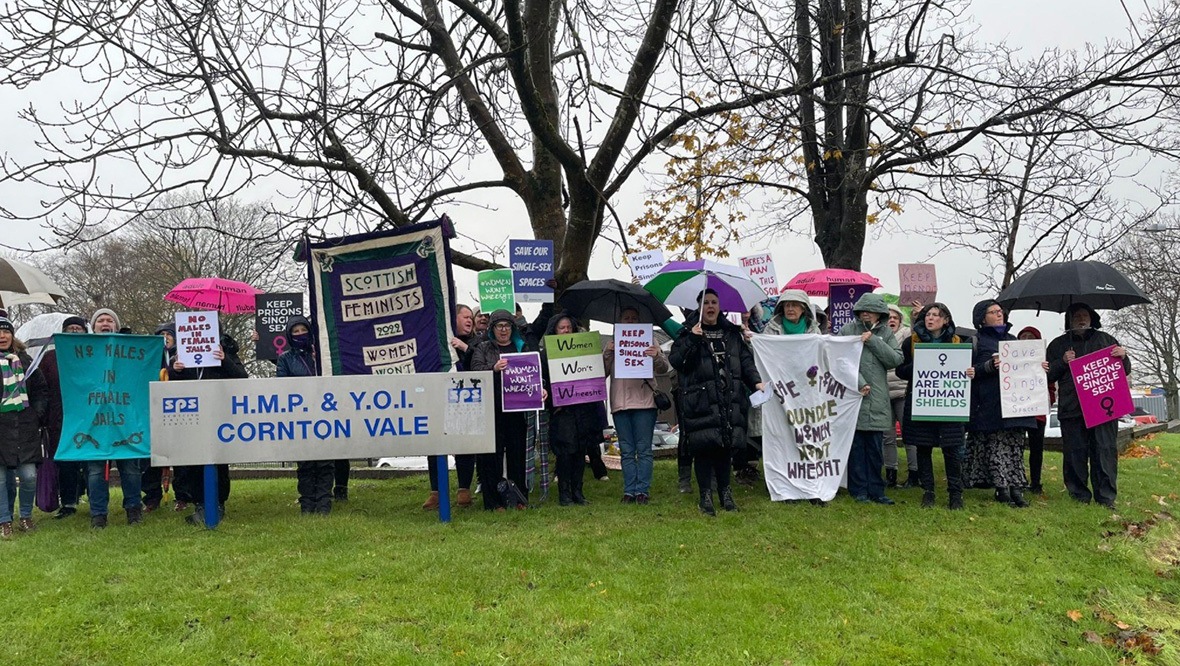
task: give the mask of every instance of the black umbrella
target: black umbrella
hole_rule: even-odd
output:
[[[674,316],[661,301],[641,286],[614,279],[604,280],[588,280],[577,283],[567,289],[557,301],[572,315],[580,319],[590,319],[607,323],[617,323],[620,311],[625,308],[637,309],[642,323],[661,324]]]
[[[1065,312],[1071,304],[1081,302],[1097,310],[1107,309],[1114,310],[1133,305],[1151,302],[1136,285],[1114,268],[1104,263],[1096,261],[1067,261],[1044,265],[1020,276],[996,298],[1008,310],[1016,309],[1061,312]]]

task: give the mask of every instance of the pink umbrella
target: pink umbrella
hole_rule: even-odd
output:
[[[171,290],[164,298],[169,301],[177,303],[194,310],[215,310],[227,314],[236,314],[251,313],[255,311],[255,295],[263,292],[245,283],[216,277],[212,278],[190,278],[183,281]]]
[[[799,289],[804,291],[810,296],[828,297],[830,285],[851,284],[867,284],[879,289],[882,285],[876,278],[866,273],[847,269],[829,268],[804,272],[795,275],[782,289]]]

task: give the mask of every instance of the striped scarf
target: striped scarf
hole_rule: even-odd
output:
[[[20,358],[15,354],[6,354],[0,361],[0,378],[2,378],[2,391],[0,391],[0,413],[23,411],[28,405],[28,399],[25,381],[25,372]]]

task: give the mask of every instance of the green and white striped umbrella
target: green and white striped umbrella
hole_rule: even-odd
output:
[[[684,262],[671,262],[662,267],[659,272],[644,283],[643,287],[661,300],[665,305],[693,309],[698,309],[700,293],[708,287],[717,293],[721,310],[725,312],[746,312],[766,297],[763,287],[751,277],[744,268],[707,260]]]

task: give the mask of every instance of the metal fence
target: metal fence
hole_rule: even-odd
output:
[[[1167,422],[1167,409],[1166,398],[1163,396],[1133,396],[1133,401],[1136,406],[1141,408],[1158,418],[1160,422]]]

